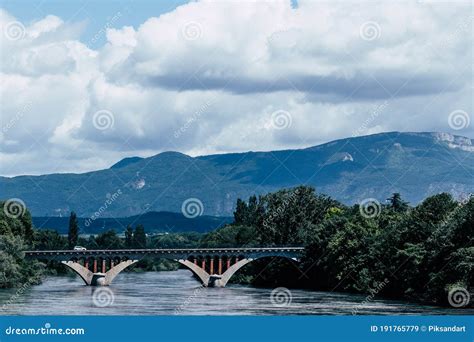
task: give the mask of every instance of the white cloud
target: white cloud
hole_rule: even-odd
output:
[[[109,166],[122,156],[147,155],[170,149],[192,154],[301,147],[347,136],[395,130],[450,131],[447,119],[450,112],[460,109],[472,114],[472,81],[469,67],[472,63],[471,4],[393,3],[389,2],[371,3],[298,1],[298,8],[292,8],[289,1],[259,2],[221,2],[204,1],[189,3],[157,18],[151,18],[138,27],[107,28],[107,43],[98,50],[92,50],[79,40],[84,23],[66,23],[60,18],[51,15],[31,23],[21,23],[9,13],[0,10],[1,43],[6,52],[1,55],[2,130],[0,156],[3,175],[72,171],[77,172]],[[273,111],[285,110],[291,114],[291,125],[283,130],[273,130],[269,124]],[[94,119],[99,110],[111,113],[113,123],[106,129],[98,129]],[[473,136],[473,127],[455,133]]]

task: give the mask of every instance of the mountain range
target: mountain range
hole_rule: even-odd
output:
[[[389,132],[380,134],[342,139],[309,148],[263,152],[230,153],[193,157],[177,152],[164,152],[148,158],[133,157],[123,159],[107,169],[78,174],[67,173],[32,176],[0,177],[0,199],[19,198],[24,201],[34,216],[67,216],[72,209],[81,217],[124,217],[142,214],[151,211],[181,212],[187,200],[193,202],[198,215],[231,216],[237,199],[304,184],[315,187],[317,192],[326,194],[347,204],[353,204],[367,198],[375,198],[383,202],[392,192],[400,192],[403,198],[414,204],[435,193],[448,192],[457,197],[474,191],[474,143],[470,138],[443,133],[409,133]]]

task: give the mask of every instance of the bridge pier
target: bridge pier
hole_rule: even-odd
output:
[[[225,287],[220,285],[221,276],[219,275],[213,274],[215,275],[211,275],[209,279],[208,287]]]
[[[87,285],[94,286],[105,286],[110,284],[106,284],[105,279],[105,273],[94,273],[92,279],[91,283]]]
[[[139,260],[128,260],[122,261],[115,265],[112,259],[111,262],[111,268],[106,272],[106,260],[103,258],[102,263],[101,272],[97,272],[97,261],[98,260],[94,259],[93,264],[93,268],[94,272],[90,271],[88,268],[89,263],[86,261],[83,267],[79,262],[70,260],[71,261],[62,261],[62,263],[70,268],[79,275],[86,285],[91,286],[106,286],[110,285],[113,279],[123,270],[127,267],[137,262]]]

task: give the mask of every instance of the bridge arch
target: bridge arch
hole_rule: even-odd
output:
[[[65,265],[71,269],[77,274],[81,277],[81,278],[86,284],[87,285],[91,285],[92,283],[93,275],[94,275],[92,271],[91,271],[87,268],[83,266],[79,263],[73,260],[69,260],[71,261],[61,261],[61,263]]]
[[[206,270],[194,263],[189,260],[179,259],[177,261],[189,269],[199,278],[201,282],[204,286],[208,286],[210,277],[210,275]]]
[[[243,258],[239,260],[224,272],[219,278],[215,280],[214,286],[221,287],[225,287],[233,275],[243,267],[251,262],[256,260],[265,258],[276,257],[283,258],[291,260],[296,261],[296,258],[288,257],[290,256],[280,255],[277,255],[273,256],[262,256],[251,258]]]
[[[79,275],[86,285],[110,285],[113,280],[122,270],[139,261],[132,259],[112,258],[109,260],[110,264],[110,268],[105,273],[105,266],[106,258],[101,258],[95,259],[85,258],[83,261],[83,265],[75,258],[68,261],[62,261],[63,264],[73,270],[77,274]],[[98,260],[103,266],[101,272],[96,272],[97,264]],[[89,270],[89,263],[91,260],[94,264],[94,271]]]
[[[285,255],[269,255],[249,257],[245,257],[241,255],[229,255],[222,259],[226,261],[229,260],[229,266],[222,274],[211,272],[212,268],[205,267],[205,263],[201,264],[197,261],[208,260],[215,257],[205,255],[201,257],[192,257],[190,259],[175,259],[181,264],[191,270],[195,276],[199,279],[203,286],[216,287],[225,287],[233,275],[246,265],[253,261],[259,259],[275,257],[283,258],[295,261],[298,259]],[[230,260],[235,260],[236,263],[230,264]]]

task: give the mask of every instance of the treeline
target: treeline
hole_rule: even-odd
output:
[[[411,207],[396,193],[383,204],[372,199],[353,206],[346,206],[324,195],[317,194],[310,187],[298,187],[258,197],[253,196],[247,201],[238,200],[233,224],[208,234],[203,240],[207,245],[238,245],[255,246],[306,245],[306,251],[299,269],[287,262],[253,263],[246,268],[242,277],[258,284],[283,284],[320,290],[374,293],[380,296],[408,299],[446,305],[450,289],[460,287],[469,291],[474,283],[474,200],[472,196],[462,203],[457,202],[448,194],[444,193],[429,197],[415,207]]]
[[[0,241],[0,288],[7,288],[23,286],[28,286],[40,283],[44,267],[43,264],[33,260],[25,260],[24,255],[24,251],[33,246],[34,236],[34,232],[30,213],[26,209],[22,203],[14,201],[0,201]]]
[[[143,225],[139,224],[134,228],[131,225],[127,226],[122,237],[119,236],[115,230],[111,229],[96,235],[90,235],[87,237],[80,237],[76,213],[72,212],[70,217],[68,234],[67,239],[54,231],[44,230],[45,234],[53,234],[56,238],[47,240],[56,242],[55,246],[40,244],[36,246],[39,249],[62,249],[66,247],[72,249],[76,246],[80,246],[89,249],[136,249],[159,248],[179,248],[194,247],[198,246],[202,235],[195,232],[170,234],[168,233],[155,234],[149,237],[146,233]]]

